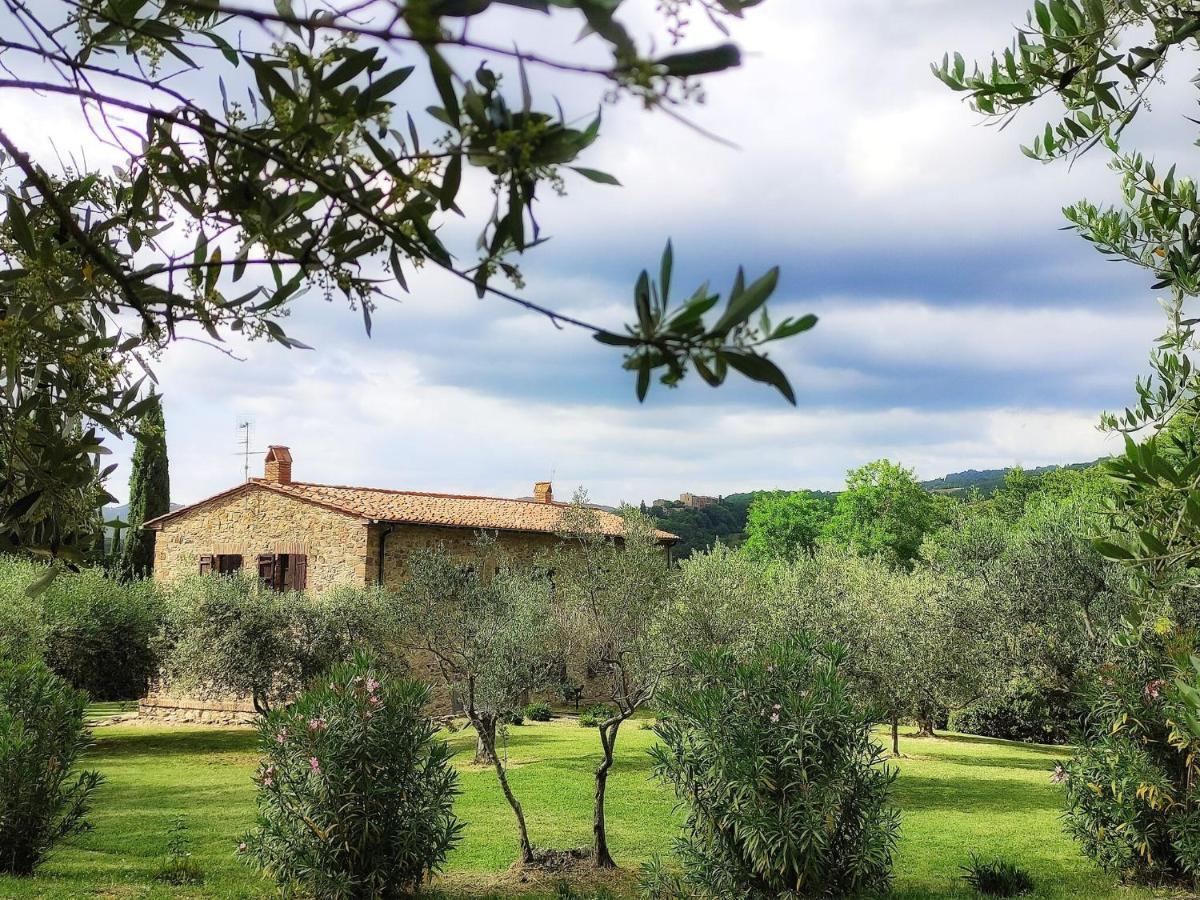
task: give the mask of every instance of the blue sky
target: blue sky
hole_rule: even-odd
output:
[[[380,309],[370,340],[357,314],[314,295],[295,306],[287,331],[317,348],[313,353],[237,344],[238,362],[196,343],[173,346],[157,366],[166,402],[174,499],[190,502],[240,480],[236,423],[252,417],[256,445],[291,445],[298,480],[510,495],[527,494],[533,481],[553,477],[559,496],[582,484],[600,502],[778,487],[837,488],[848,468],[885,455],[931,478],[959,469],[1069,462],[1097,457],[1112,445],[1095,427],[1101,410],[1126,403],[1162,320],[1146,277],[1104,259],[1061,228],[1061,206],[1080,197],[1112,198],[1116,186],[1099,153],[1068,167],[1045,167],[1024,158],[1018,148],[1053,111],[1036,109],[1005,131],[985,126],[929,73],[928,64],[948,49],[979,57],[1007,42],[1026,2],[930,0],[768,0],[734,29],[747,54],[743,69],[708,83],[706,103],[690,113],[697,123],[738,143],[733,150],[628,102],[605,107],[602,139],[584,163],[619,176],[622,189],[571,179],[568,197],[545,199],[538,217],[553,239],[523,262],[530,297],[609,323],[625,317],[638,270],[655,264],[668,235],[676,243],[677,283],[728,282],[740,262],[753,274],[777,263],[783,270],[773,315],[817,312],[821,324],[777,352],[800,397],[795,410],[765,387],[736,383],[714,392],[697,381],[638,404],[618,356],[579,334],[469,292],[435,273],[420,275],[406,301]],[[1190,88],[1174,86],[1130,137],[1165,159],[1189,150]],[[28,142],[45,153],[49,141],[103,155],[49,105],[0,110],[23,121]],[[514,20],[527,50],[574,37],[574,30],[520,16],[482,22],[493,35],[511,40]],[[537,74],[536,89],[559,97],[571,115],[587,115],[599,98],[599,85]],[[653,27],[653,2],[629,0],[630,20]],[[121,447],[112,492],[124,497],[128,447]],[[466,247],[474,235],[451,228],[449,235]]]

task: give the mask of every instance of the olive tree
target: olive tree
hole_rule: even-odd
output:
[[[581,491],[564,517],[564,535],[555,566],[557,597],[565,622],[573,659],[597,674],[601,689],[616,709],[598,725],[602,757],[595,774],[592,859],[597,867],[616,867],[606,842],[605,807],[607,779],[613,764],[615,746],[622,724],[653,699],[666,678],[676,669],[681,658],[672,619],[671,570],[667,550],[649,519],[632,508],[623,509],[624,536],[607,534]]]
[[[398,595],[401,625],[399,633],[411,652],[432,663],[428,670],[462,708],[477,734],[476,762],[492,765],[517,822],[521,863],[533,863],[534,854],[522,807],[509,782],[505,763],[496,747],[497,731],[506,714],[518,709],[528,693],[553,683],[561,658],[555,647],[557,628],[550,607],[551,583],[543,572],[506,561],[494,539],[481,535],[469,560],[454,555],[442,547],[412,552],[407,559],[408,577]]]

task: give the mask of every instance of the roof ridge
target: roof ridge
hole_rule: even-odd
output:
[[[485,495],[457,494],[445,492],[434,492],[347,485],[292,481],[288,483],[276,485],[285,488],[295,486],[322,488],[330,488],[340,490],[365,491],[398,495],[430,497],[448,499],[481,500],[531,504],[541,507],[552,506],[563,508],[571,505],[561,501],[547,502],[529,498],[514,498]],[[598,510],[604,513],[608,510]]]

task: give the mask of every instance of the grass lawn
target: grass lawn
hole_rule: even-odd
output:
[[[33,879],[0,878],[0,897],[198,897],[231,898],[272,896],[272,888],[232,855],[236,838],[253,820],[253,787],[248,779],[257,761],[252,731],[235,729],[144,727],[133,724],[100,728],[89,763],[107,776],[91,815],[95,829],[58,849]],[[1150,892],[1121,888],[1082,857],[1061,830],[1058,817],[1061,790],[1048,782],[1048,770],[1057,750],[963,736],[903,740],[897,798],[903,811],[903,835],[897,859],[895,895],[901,898],[970,897],[958,877],[971,852],[1003,855],[1032,871],[1039,897],[1136,898],[1153,896]],[[525,808],[533,841],[542,846],[570,847],[586,844],[590,836],[591,772],[599,757],[597,734],[565,720],[512,728],[508,749],[512,784]],[[546,896],[554,883],[524,884],[505,871],[517,851],[511,816],[490,769],[472,767],[473,731],[448,736],[458,753],[464,792],[457,811],[469,824],[440,887],[445,895]],[[667,851],[680,819],[669,793],[650,780],[645,749],[654,735],[634,723],[621,731],[617,764],[610,778],[608,816],[612,852],[622,866],[631,870],[654,853]],[[174,816],[185,815],[196,856],[208,875],[205,886],[188,890],[154,883],[153,874],[166,852],[166,831]],[[608,883],[618,894],[628,893],[629,877]]]

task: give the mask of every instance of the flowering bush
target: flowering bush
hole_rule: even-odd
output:
[[[256,831],[244,838],[237,850],[269,874],[286,890],[324,898],[363,898],[404,896],[416,890],[426,877],[441,867],[462,830],[451,809],[458,789],[450,751],[423,710],[429,692],[420,682],[385,677],[371,658],[359,653],[351,663],[336,667],[285,708],[276,709],[260,719],[259,742],[264,758],[258,770],[258,818]]]
[[[52,846],[60,839],[87,829],[85,818],[92,793],[102,779],[95,771],[74,772],[75,764],[91,742],[84,723],[85,694],[73,688],[39,662],[20,664],[0,662],[0,872],[22,875],[31,874]]]
[[[693,656],[688,675],[668,687],[658,698],[660,717],[654,729],[662,742],[650,750],[655,773],[671,783],[688,812],[684,835],[675,841],[675,853],[684,870],[677,877],[652,866],[644,889],[653,896],[766,898],[793,895],[840,895],[887,890],[900,817],[891,800],[896,773],[882,762],[882,748],[871,739],[871,718],[852,702],[842,668],[845,652],[835,645],[819,647],[804,637],[740,660],[730,651],[712,651]]]
[[[1088,714],[1074,754],[1068,763],[1056,765],[1050,780],[1066,786],[1066,827],[1088,855],[1104,868],[1126,878],[1146,881],[1175,880],[1196,881],[1200,873],[1200,740],[1183,725],[1188,714],[1173,680],[1175,669],[1171,659],[1193,647],[1194,637],[1166,625],[1149,634],[1123,636],[1111,661],[1097,670],[1087,692]]]

